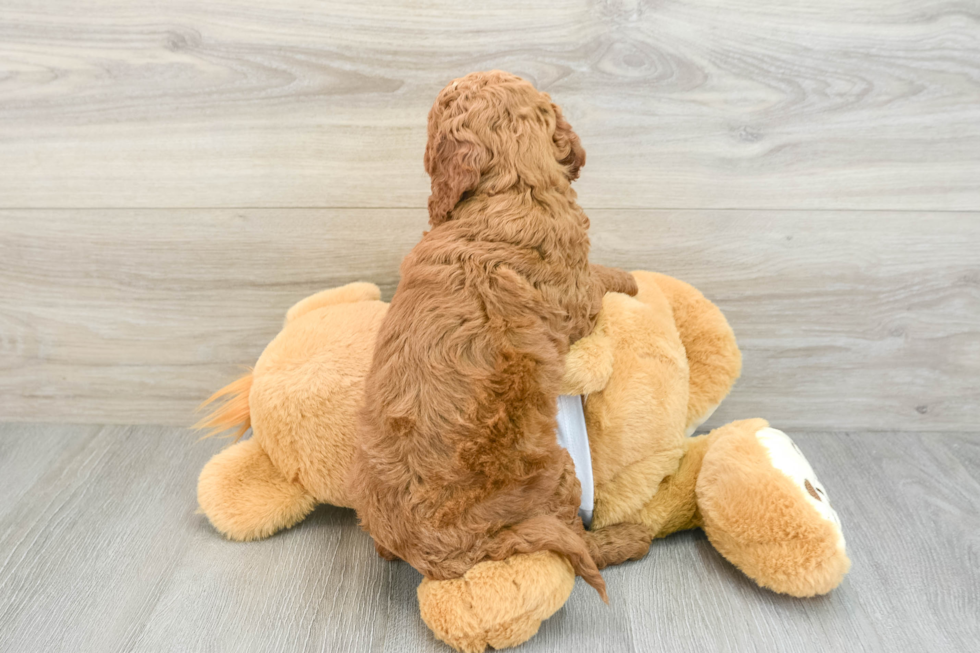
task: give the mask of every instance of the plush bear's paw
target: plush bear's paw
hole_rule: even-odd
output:
[[[570,564],[564,557],[552,552],[544,551],[531,554],[519,554],[502,561],[483,562],[474,566],[461,578],[440,581],[425,579],[417,589],[421,616],[437,638],[464,653],[481,653],[488,645],[498,649],[516,646],[526,641],[536,634],[542,621],[548,618],[565,603],[574,586],[575,576]]]
[[[712,431],[696,486],[697,501],[706,534],[720,553],[758,583],[775,591],[801,597],[827,593],[839,584],[850,567],[839,519],[830,504],[825,490],[805,458],[789,437],[760,420],[743,420]]]

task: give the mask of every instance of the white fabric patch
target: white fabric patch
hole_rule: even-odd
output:
[[[783,432],[773,428],[767,427],[756,432],[757,439],[767,451],[774,467],[785,475],[799,487],[805,498],[824,519],[832,523],[838,539],[838,547],[842,550],[846,549],[840,519],[830,503],[829,497],[809,463],[792,439]],[[815,492],[817,497],[812,496]]]
[[[558,399],[557,428],[557,437],[559,445],[568,451],[574,464],[575,472],[581,486],[581,500],[579,513],[586,528],[590,528],[594,507],[594,483],[590,449],[584,413],[583,398],[578,395],[560,395]]]

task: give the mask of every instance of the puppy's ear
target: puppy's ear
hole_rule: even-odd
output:
[[[430,225],[434,227],[444,222],[450,212],[466,193],[475,190],[479,182],[482,169],[486,160],[486,149],[479,144],[475,135],[465,131],[458,130],[454,133],[442,129],[430,132],[425,153],[425,168],[431,179],[431,194],[428,200],[429,218]]]
[[[563,116],[560,108],[556,105],[552,104],[556,117],[556,128],[553,139],[558,153],[556,157],[561,164],[566,167],[568,178],[573,181],[578,178],[580,170],[585,164],[586,154],[577,135]]]

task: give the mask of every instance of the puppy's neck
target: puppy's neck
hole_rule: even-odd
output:
[[[468,239],[505,243],[531,248],[544,252],[571,247],[570,243],[587,241],[588,218],[576,202],[576,193],[569,187],[562,189],[515,188],[499,193],[477,192],[460,202],[452,211],[448,223]]]

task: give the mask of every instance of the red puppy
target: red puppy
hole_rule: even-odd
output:
[[[472,74],[453,82],[439,94],[429,115],[425,167],[431,178],[430,230],[401,264],[401,280],[379,334],[359,422],[359,444],[352,475],[355,503],[364,528],[371,533],[382,556],[402,558],[431,579],[457,578],[479,561],[505,559],[513,554],[549,550],[565,555],[579,574],[605,597],[605,585],[595,562],[605,565],[603,547],[630,557],[647,548],[650,536],[639,531],[619,534],[637,542],[624,544],[621,537],[587,537],[577,513],[581,491],[569,455],[556,443],[556,403],[569,344],[591,332],[605,292],[637,293],[634,279],[623,271],[589,265],[588,221],[571,187],[586,159],[578,138],[548,96],[518,77],[498,71]]]

